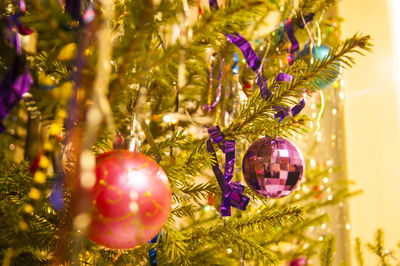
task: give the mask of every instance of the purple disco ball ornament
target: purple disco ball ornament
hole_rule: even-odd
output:
[[[291,141],[279,138],[274,139],[270,137],[265,137],[258,140],[251,145],[244,156],[242,169],[247,185],[255,192],[267,198],[279,198],[289,195],[296,187],[302,178],[304,170],[304,160],[301,152]]]

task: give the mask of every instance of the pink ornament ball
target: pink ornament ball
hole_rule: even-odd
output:
[[[96,158],[96,184],[91,192],[92,196],[92,210],[91,215],[92,219],[90,224],[88,237],[96,243],[108,248],[117,249],[131,249],[152,239],[161,229],[166,221],[170,211],[172,195],[167,176],[157,163],[149,157],[141,153],[124,150],[114,150],[101,155]]]
[[[300,257],[298,258],[297,258],[291,261],[289,265],[290,266],[306,266],[307,264],[307,258],[305,257]]]
[[[253,143],[247,150],[243,160],[242,168],[245,180],[248,186],[256,193],[267,198],[279,198],[289,195],[298,185],[303,175],[304,169],[304,160],[301,152],[291,141],[279,138],[274,139],[270,137],[265,137]]]

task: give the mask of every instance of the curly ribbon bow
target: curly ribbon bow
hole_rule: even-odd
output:
[[[249,198],[243,195],[244,187],[240,182],[232,183],[233,174],[235,158],[235,142],[232,140],[226,140],[219,127],[215,126],[208,129],[210,137],[207,141],[207,148],[208,152],[212,154],[213,159],[216,161],[216,164],[212,166],[212,168],[222,192],[222,196],[221,205],[220,211],[222,216],[231,216],[231,206],[236,208],[240,210],[245,210],[249,202]],[[224,173],[223,174],[218,164],[216,153],[212,144],[213,140],[220,148],[224,152],[226,157]]]

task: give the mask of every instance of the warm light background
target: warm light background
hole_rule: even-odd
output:
[[[394,249],[400,241],[400,132],[399,128],[400,76],[399,70],[400,60],[400,0],[346,0],[340,2],[339,15],[344,18],[342,38],[350,37],[356,31],[372,35],[374,46],[374,52],[364,57],[357,57],[356,66],[343,74],[345,97],[345,112],[347,147],[347,158],[349,179],[356,181],[355,187],[363,189],[364,193],[350,201],[351,238],[360,237],[363,242],[372,241],[376,228],[384,228],[386,235],[386,248]],[[366,265],[377,265],[374,255],[366,258]],[[366,257],[368,252],[364,250]],[[396,255],[397,260],[400,254]]]

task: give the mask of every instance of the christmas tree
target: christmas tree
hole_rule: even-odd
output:
[[[70,265],[238,265],[269,265],[276,264],[305,265],[311,260],[320,260],[322,265],[332,265],[335,242],[334,235],[317,236],[310,234],[308,228],[328,222],[327,214],[318,212],[322,207],[340,205],[345,199],[358,193],[350,191],[346,180],[326,181],[332,170],[313,166],[309,154],[303,154],[290,140],[315,129],[316,120],[301,113],[308,100],[336,82],[340,73],[354,64],[353,55],[371,50],[370,37],[357,34],[347,40],[340,40],[339,19],[332,14],[336,0],[303,0],[296,4],[292,1],[258,0],[216,2],[154,0],[150,1],[88,1],[21,0],[17,3],[1,2],[1,85],[0,236],[0,259],[4,265]],[[370,248],[384,261],[388,255],[382,251],[382,232]],[[359,257],[362,262],[361,246],[357,244]]]

